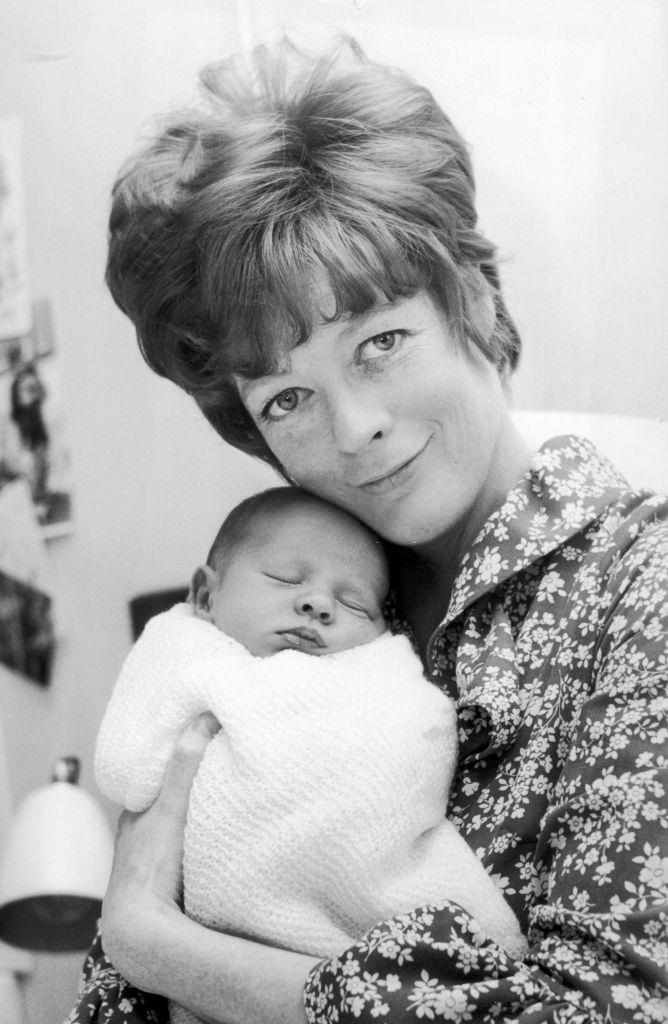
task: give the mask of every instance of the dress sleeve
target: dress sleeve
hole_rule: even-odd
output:
[[[85,960],[76,1003],[64,1024],[170,1024],[167,1000],[160,996],[144,993],[136,989],[119,974],[105,955],[99,931]]]
[[[345,954],[321,964],[311,972],[304,992],[308,1024],[386,1021],[390,1024],[428,1020],[517,1024],[657,1024],[668,1021],[668,848],[666,684],[668,673],[668,542],[659,529],[647,531],[617,563],[609,583],[615,592],[604,613],[592,605],[591,614],[601,616],[598,647],[593,652],[593,692],[582,707],[559,781],[542,822],[535,851],[539,880],[528,907],[529,952],[523,961],[514,961],[483,935],[467,913],[452,904],[421,908],[378,925]]]

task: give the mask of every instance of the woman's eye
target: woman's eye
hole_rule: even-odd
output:
[[[287,388],[274,397],[268,402],[264,406],[261,412],[261,419],[276,420],[281,419],[296,409],[306,394],[306,389],[298,388]]]
[[[400,331],[389,331],[380,333],[368,339],[361,344],[359,350],[359,354],[362,359],[368,361],[378,358],[391,351],[395,348],[404,333]]]

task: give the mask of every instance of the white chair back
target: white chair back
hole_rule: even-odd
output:
[[[516,410],[513,415],[519,431],[535,450],[547,439],[564,434],[575,434],[586,437],[612,461],[633,487],[647,487],[668,495],[668,420],[616,415],[554,411]]]

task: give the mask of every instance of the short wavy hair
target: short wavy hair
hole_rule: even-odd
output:
[[[473,173],[466,145],[431,93],[402,72],[369,61],[354,41],[345,37],[328,54],[310,58],[285,39],[271,48],[259,47],[245,60],[234,58],[207,66],[201,74],[201,100],[165,120],[148,143],[122,168],[113,190],[106,280],[116,302],[135,324],[141,350],[150,367],[191,393],[216,431],[231,444],[278,466],[239,398],[233,375],[255,378],[277,368],[287,337],[291,346],[307,341],[313,326],[311,283],[324,270],[336,303],[333,317],[364,312],[380,299],[394,301],[426,288],[442,308],[456,337],[473,343],[500,368],[515,368],[521,341],[502,299],[494,246],[477,230]],[[476,303],[484,289],[494,298],[495,320],[491,334],[477,327]]]

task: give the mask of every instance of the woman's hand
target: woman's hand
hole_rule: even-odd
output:
[[[220,727],[213,714],[203,713],[180,737],[169,765],[161,791],[154,804],[142,813],[123,812],[119,820],[113,868],[102,912],[102,942],[106,954],[118,971],[136,986],[147,991],[160,991],[160,966],[155,960],[171,916],[181,916],[183,840],[190,789],[207,746]]]
[[[309,971],[317,962],[315,958],[209,930],[186,917],[181,911],[183,838],[190,790],[207,745],[220,727],[212,714],[202,715],[180,738],[168,769],[160,795],[149,809],[141,814],[124,812],[120,819],[112,874],[102,912],[102,942],[106,956],[120,973],[137,988],[173,999],[206,1021],[223,1024],[304,1024],[303,988]]]

